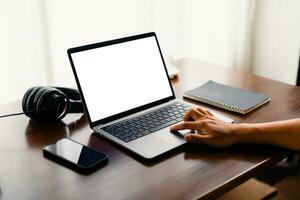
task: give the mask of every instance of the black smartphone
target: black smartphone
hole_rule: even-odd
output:
[[[91,148],[74,141],[67,138],[63,138],[53,144],[48,145],[43,148],[44,157],[46,157],[57,162],[73,169],[80,172],[89,172],[104,164],[108,162],[108,156],[105,154],[95,150]]]

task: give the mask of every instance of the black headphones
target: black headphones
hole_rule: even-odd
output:
[[[22,108],[24,113],[29,117],[38,121],[51,122],[57,121],[61,119],[68,113],[83,113],[83,108],[81,98],[79,92],[75,89],[60,87],[43,87],[40,86],[36,87],[32,87],[27,90],[23,97],[22,104]]]

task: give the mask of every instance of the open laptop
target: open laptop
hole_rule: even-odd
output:
[[[161,51],[155,33],[152,32],[139,35],[72,48],[68,50],[68,54],[76,81],[80,93],[82,98],[84,108],[91,128],[100,135],[118,144],[135,153],[145,159],[151,159],[182,145],[186,142],[183,138],[170,132],[169,127],[181,121],[184,113],[192,107],[182,101],[176,100],[172,86],[169,79]],[[231,122],[232,120],[222,116],[218,115],[222,120]]]

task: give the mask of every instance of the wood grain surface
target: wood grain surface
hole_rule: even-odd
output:
[[[278,162],[288,155],[289,151],[275,147],[258,145],[239,145],[224,149],[217,149],[196,145],[187,145],[167,154],[159,159],[152,162],[145,163],[123,149],[98,136],[90,129],[84,116],[80,114],[69,114],[62,122],[51,124],[39,123],[24,116],[18,116],[0,119],[1,136],[0,143],[0,199],[7,199],[131,199],[211,199],[217,197]],[[244,116],[201,104],[197,104],[220,112],[234,119],[237,123],[244,122],[261,122],[300,117],[300,89],[297,87],[238,71],[219,67],[192,59],[181,59],[174,64],[180,68],[180,75],[172,81],[177,97],[182,99],[182,92],[202,84],[210,79],[219,82],[265,94],[271,97],[271,102]],[[84,175],[59,165],[43,157],[42,150],[43,146],[54,142],[63,137],[69,137],[74,140],[108,154],[110,158],[108,164],[90,174]],[[21,111],[20,101],[0,105],[0,115],[17,111]]]

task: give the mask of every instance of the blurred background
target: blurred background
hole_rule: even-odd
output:
[[[0,47],[0,87],[1,93],[0,104],[22,98],[24,93],[29,87],[39,85],[76,86],[67,56],[66,50],[71,47],[152,31],[156,31],[165,58],[170,62],[177,59],[189,57],[226,67],[235,68],[295,85],[298,68],[300,44],[300,0],[294,0],[139,0],[4,0],[0,0],[0,24],[1,28]]]

